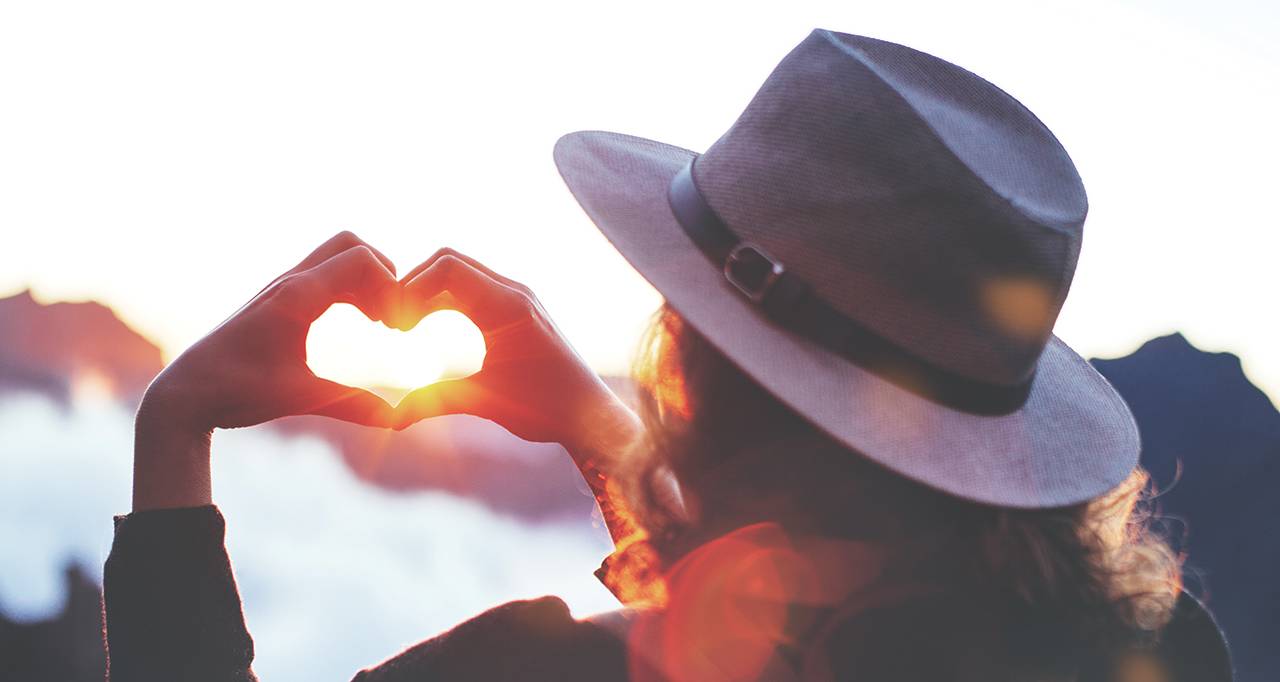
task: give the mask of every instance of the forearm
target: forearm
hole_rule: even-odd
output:
[[[600,508],[604,522],[615,545],[622,546],[635,540],[641,532],[624,498],[621,482],[617,475],[622,461],[634,447],[643,432],[637,416],[619,400],[611,394],[606,398],[599,400],[580,421],[584,428],[564,444]]]
[[[111,681],[189,679],[221,682],[252,680],[252,641],[244,625],[238,592],[223,542],[224,519],[211,502],[210,469],[210,430],[190,427],[191,422],[180,417],[175,403],[160,401],[153,392],[143,399],[135,424],[133,514],[116,518],[116,536],[104,573],[104,598]]]

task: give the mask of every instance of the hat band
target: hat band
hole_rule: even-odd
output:
[[[1031,388],[1032,377],[1014,387],[973,380],[932,364],[916,356],[835,309],[816,295],[810,285],[757,245],[741,239],[719,218],[698,189],[693,178],[691,161],[671,181],[667,197],[675,217],[686,233],[712,263],[722,269],[727,280],[768,317],[783,327],[812,341],[905,390],[936,403],[969,413],[994,416],[1012,413],[1025,404]]]

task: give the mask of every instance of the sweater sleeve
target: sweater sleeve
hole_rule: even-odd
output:
[[[104,569],[104,599],[110,682],[149,682],[153,680],[188,680],[202,682],[240,682],[257,680],[251,669],[253,643],[244,622],[240,599],[224,544],[225,522],[215,505],[199,507],[138,512],[115,518],[115,539]]]
[[[554,597],[544,597],[536,600],[508,602],[473,618],[434,638],[424,641],[376,667],[359,673],[352,682],[420,682],[428,680],[447,680],[451,682],[498,682],[512,680],[523,682],[619,682],[628,679],[624,640],[594,623],[575,620],[562,600]]]

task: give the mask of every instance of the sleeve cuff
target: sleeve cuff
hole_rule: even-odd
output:
[[[204,506],[150,510],[114,516],[115,539],[113,543],[113,553],[119,549],[144,549],[149,545],[157,542],[168,543],[179,543],[186,547],[214,544],[221,546],[225,536],[225,521],[218,508],[212,504]]]
[[[218,680],[252,679],[249,670],[254,647],[244,623],[239,595],[224,546],[225,522],[215,505],[139,512],[115,518],[115,540],[104,570],[104,598],[111,679],[117,681],[163,679]]]

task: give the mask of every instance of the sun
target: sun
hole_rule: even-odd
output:
[[[427,316],[411,332],[400,332],[372,322],[350,304],[336,304],[312,324],[306,343],[308,366],[319,376],[354,386],[373,389],[403,391],[432,383],[446,377],[464,376],[479,370],[485,349],[482,335],[469,318],[455,311],[440,311]]]

